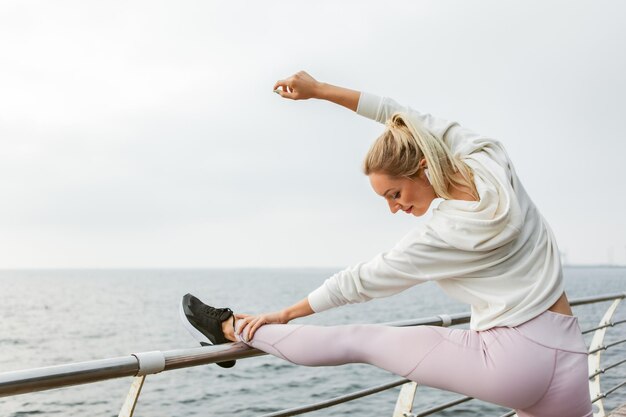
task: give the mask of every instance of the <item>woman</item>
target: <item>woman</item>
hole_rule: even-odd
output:
[[[586,346],[563,289],[562,273],[557,245],[548,226],[524,190],[501,143],[451,123],[400,105],[392,100],[319,82],[303,71],[275,84],[275,92],[288,99],[323,98],[387,125],[367,154],[363,167],[375,192],[384,198],[393,214],[401,210],[418,217],[425,213],[435,198],[444,198],[427,222],[407,234],[395,247],[370,261],[337,273],[299,303],[274,313],[256,315],[234,314],[228,309],[217,309],[204,304],[189,294],[184,297],[181,311],[187,328],[205,345],[239,341],[289,361],[308,366],[369,363],[425,385],[456,392],[517,410],[519,416],[579,417],[592,415],[588,387]],[[343,305],[388,296],[430,279],[436,281],[448,295],[471,305],[472,315],[469,330],[424,326],[399,328],[376,325],[318,326],[284,324],[294,319]],[[232,366],[234,361],[220,365]]]

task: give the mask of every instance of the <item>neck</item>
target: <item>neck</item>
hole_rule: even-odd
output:
[[[449,194],[456,200],[473,201],[480,201],[479,197],[475,197],[475,195],[478,196],[478,193],[475,186],[472,181],[471,185],[461,185],[459,186],[451,184],[448,189]],[[459,183],[463,183],[463,177],[458,173],[456,173],[454,179]]]

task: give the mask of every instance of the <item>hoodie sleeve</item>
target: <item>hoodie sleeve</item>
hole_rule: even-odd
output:
[[[384,297],[393,295],[421,282],[420,275],[415,269],[410,258],[400,250],[394,249],[377,256],[369,262],[361,263],[346,269],[328,278],[320,287],[309,294],[308,299],[312,308],[316,313],[347,304],[366,302],[374,298]]]
[[[361,263],[341,271],[327,279],[321,286],[308,295],[309,302],[314,312],[321,312],[341,305],[365,302],[375,298],[389,297],[413,286],[427,281],[451,278],[472,272],[490,266],[490,253],[470,252],[453,247],[442,239],[426,224],[409,233],[392,249],[378,255],[368,262]]]
[[[427,113],[422,113],[416,110],[398,103],[392,99],[371,94],[363,91],[360,96],[356,113],[380,123],[385,123],[393,114],[399,112],[409,114],[421,126],[436,137],[442,140],[449,147],[453,154],[464,155],[468,155],[483,148],[486,144],[494,141],[461,126],[456,122],[435,117]]]

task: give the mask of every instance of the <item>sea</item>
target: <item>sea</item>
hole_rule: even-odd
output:
[[[299,301],[339,269],[227,269],[25,270],[0,270],[0,373],[17,370],[129,355],[136,352],[196,347],[196,343],[179,321],[178,308],[182,296],[189,292],[218,307],[230,306],[235,312],[256,313],[275,311]],[[394,380],[398,377],[369,365],[355,364],[332,367],[300,367],[268,355],[238,361],[234,368],[224,369],[213,364],[165,372],[147,377],[134,416],[254,416],[324,400]],[[86,385],[0,398],[0,416],[117,416],[133,378],[121,378]],[[449,298],[435,284],[426,283],[389,298],[343,307],[301,319],[294,322],[327,325],[358,323],[377,323],[468,311],[468,307]],[[567,293],[570,299],[626,291],[626,267],[566,267],[564,273]],[[308,414],[314,416],[391,416],[400,387],[385,392]],[[474,400],[437,414],[441,416],[501,416],[507,409]],[[455,394],[419,386],[412,412],[459,397]],[[592,327],[598,323],[610,302],[574,308],[583,329]],[[606,390],[626,380],[625,364],[608,371],[602,378],[602,387]],[[610,364],[626,358],[626,342],[603,352],[603,364]],[[608,410],[626,402],[625,385],[604,401]],[[626,339],[625,324],[608,329],[606,343]],[[626,319],[626,304],[616,312],[615,320]]]

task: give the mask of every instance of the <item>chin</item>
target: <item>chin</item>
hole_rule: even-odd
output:
[[[412,210],[411,214],[416,217],[420,217],[424,215],[428,210],[428,208],[421,210],[415,210],[417,209]]]

